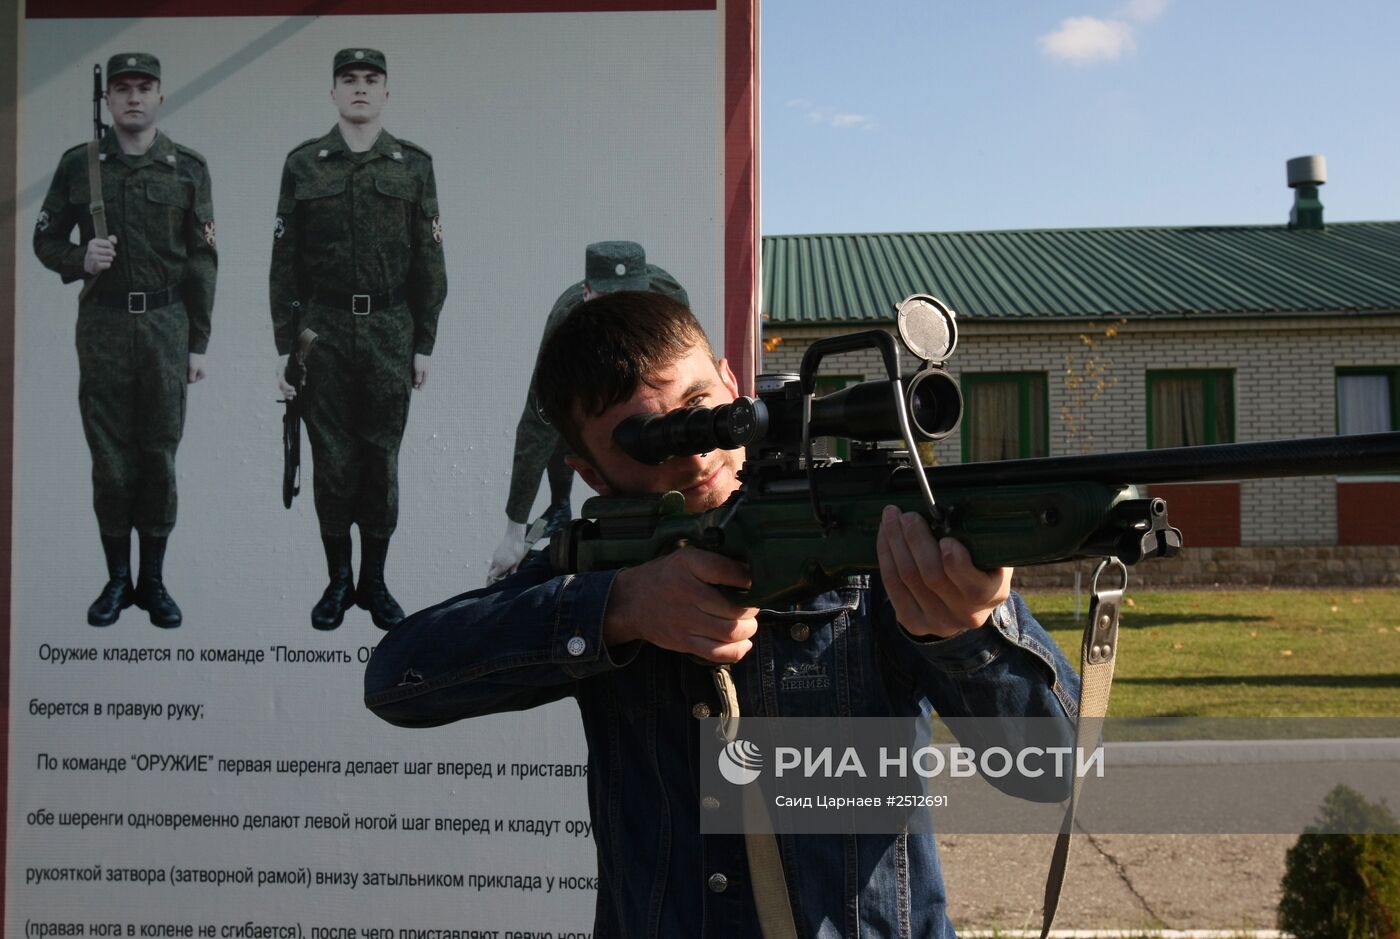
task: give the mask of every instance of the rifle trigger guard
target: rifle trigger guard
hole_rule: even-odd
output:
[[[1089,664],[1095,665],[1111,662],[1116,654],[1118,630],[1123,598],[1127,583],[1127,569],[1121,560],[1115,557],[1104,557],[1093,572],[1090,587],[1092,598],[1089,614],[1090,618],[1089,634],[1084,647],[1085,660]],[[1100,578],[1109,567],[1114,567],[1122,579],[1118,587],[1100,587]]]

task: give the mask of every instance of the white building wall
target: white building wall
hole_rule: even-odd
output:
[[[1374,316],[1351,316],[1091,322],[996,323],[961,321],[958,348],[948,364],[954,374],[1003,371],[1046,371],[1051,455],[1143,449],[1147,446],[1146,372],[1163,369],[1228,369],[1234,371],[1234,412],[1237,443],[1335,434],[1335,371],[1339,366],[1400,366],[1400,313]],[[1241,540],[1244,545],[1335,544],[1336,525],[1335,477],[1309,477],[1285,480],[1257,480],[1241,482]],[[1090,357],[1096,357],[1112,385],[1096,400],[1084,402],[1083,415],[1090,442],[1071,440],[1061,409],[1074,403],[1066,384],[1067,365],[1081,371]],[[850,328],[767,326],[764,339],[783,341],[764,356],[763,371],[795,371],[812,339],[854,331]],[[871,349],[824,360],[822,372],[883,376],[878,355]],[[937,447],[940,463],[960,461],[960,437],[956,433]],[[1105,336],[1108,327],[1116,327],[1116,335]],[[1081,337],[1093,338],[1092,349]]]

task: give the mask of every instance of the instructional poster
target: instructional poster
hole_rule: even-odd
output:
[[[394,611],[384,602],[320,606],[339,569],[412,611],[485,584],[493,557],[510,538],[510,494],[527,527],[586,490],[541,468],[512,483],[533,363],[551,308],[587,278],[663,270],[743,374],[754,343],[754,3],[705,2],[301,3],[260,0],[229,16],[208,0],[112,6],[57,0],[19,12],[14,217],[7,860],[4,899],[6,936],[587,936],[592,930],[596,867],[585,795],[587,755],[573,702],[425,730],[391,728],[362,707],[362,669]],[[93,174],[100,178],[107,252],[94,252]],[[100,66],[102,140],[92,157],[94,66]],[[308,375],[289,414],[287,362],[303,364]],[[372,110],[378,137],[356,136]],[[295,442],[301,468],[283,472]]]

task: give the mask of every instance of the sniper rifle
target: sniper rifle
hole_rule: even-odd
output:
[[[917,442],[943,440],[962,419],[962,391],[943,365],[957,343],[953,311],[934,297],[916,294],[896,307],[903,344],[924,362],[915,374],[901,377],[897,341],[882,329],[818,340],[808,348],[798,375],[759,375],[756,398],[742,397],[730,404],[631,417],[615,428],[614,439],[631,457],[653,465],[675,456],[746,447],[740,487],[724,505],[701,513],[686,513],[682,493],[590,497],[578,519],[554,535],[549,549],[556,569],[569,572],[604,570],[642,563],[686,544],[718,552],[750,565],[753,585],[734,598],[755,607],[787,603],[831,589],[850,575],[877,571],[875,544],[882,508],[889,504],[924,515],[937,535],[962,541],[977,567],[1026,566],[1085,558],[1113,558],[1126,565],[1179,553],[1183,536],[1169,524],[1165,500],[1141,496],[1139,484],[1400,471],[1400,432],[923,467]],[[887,376],[816,398],[818,364],[828,355],[871,348],[880,351]],[[850,461],[836,461],[813,456],[813,440],[825,436],[846,437],[856,449]],[[879,445],[898,438],[897,449]]]

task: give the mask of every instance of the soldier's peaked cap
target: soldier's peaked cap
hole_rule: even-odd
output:
[[[382,51],[368,48],[361,47],[343,49],[335,54],[333,68],[333,76],[348,68],[370,68],[375,69],[387,75],[386,57]]]
[[[150,53],[129,52],[113,55],[109,60],[107,66],[106,80],[110,82],[120,75],[129,74],[136,74],[148,76],[157,80],[161,79],[161,69],[159,59]]]
[[[585,255],[585,280],[591,289],[599,293],[609,293],[627,290],[648,290],[649,286],[645,251],[639,243],[628,241],[604,241],[587,245]]]

